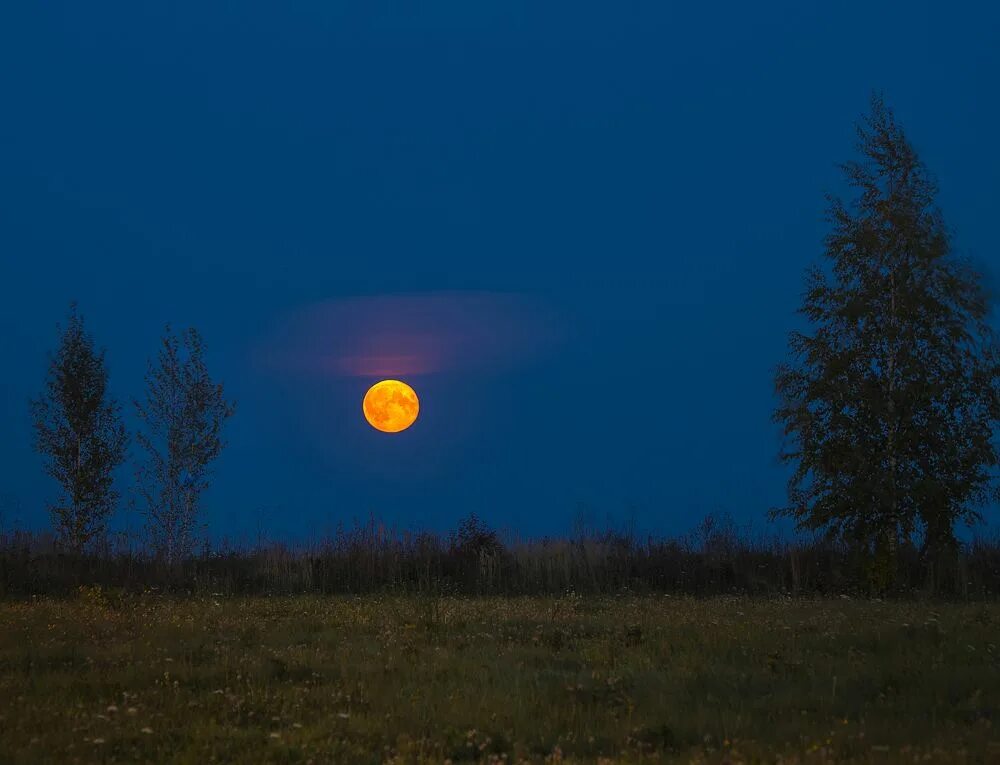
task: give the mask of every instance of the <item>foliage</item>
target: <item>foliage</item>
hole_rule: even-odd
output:
[[[85,584],[135,592],[151,587],[176,593],[243,595],[268,594],[456,593],[512,596],[562,593],[571,590],[581,594],[613,594],[625,592],[686,594],[700,597],[725,594],[772,595],[855,595],[867,589],[866,568],[847,544],[816,537],[790,540],[752,535],[726,520],[705,520],[693,534],[677,538],[632,539],[610,530],[567,539],[518,540],[503,544],[494,535],[488,546],[468,547],[454,544],[460,534],[399,533],[373,520],[338,530],[335,536],[294,548],[264,541],[249,549],[228,545],[200,552],[169,565],[123,539],[89,556],[54,555],[45,539],[23,534],[0,535],[0,596],[69,595]],[[936,595],[966,599],[996,599],[1000,594],[1000,538],[978,538],[960,548],[939,568]],[[925,566],[915,545],[905,544],[900,547],[894,597],[926,597]]]
[[[222,384],[213,382],[204,363],[204,343],[194,328],[183,331],[179,338],[167,327],[156,364],[150,363],[146,378],[147,388],[146,402],[135,401],[136,410],[146,429],[136,436],[146,458],[137,471],[137,489],[146,515],[153,544],[170,564],[190,554],[196,539],[196,527],[200,496],[208,485],[210,465],[220,454],[224,446],[221,436],[222,425],[234,412],[234,404],[226,400]]]
[[[1000,750],[995,721],[1000,669],[997,604],[934,604],[843,599],[619,597],[472,598],[371,596],[171,599],[150,591],[124,597],[90,588],[74,599],[0,603],[0,725],[0,762],[86,762],[589,763],[829,763],[995,762]]]
[[[450,550],[461,556],[476,558],[485,555],[491,555],[500,551],[502,546],[497,533],[486,525],[474,513],[460,521],[457,531],[450,536],[449,544]]]
[[[995,495],[994,472],[1000,462],[991,427],[1000,419],[1000,354],[986,321],[989,304],[978,273],[954,256],[940,212],[934,207],[935,186],[888,108],[875,96],[870,117],[858,129],[862,161],[842,165],[848,180],[860,194],[851,207],[831,198],[832,231],[827,238],[825,254],[832,266],[828,273],[818,267],[810,270],[802,313],[814,327],[811,333],[792,333],[790,344],[796,360],[779,368],[775,386],[781,402],[775,414],[788,440],[781,456],[797,466],[789,484],[789,507],[779,510],[809,529],[823,529],[875,554],[869,561],[870,580],[877,590],[887,586],[895,574],[900,543],[920,532],[925,556],[931,564],[956,550],[955,523],[979,521],[978,507]]]
[[[120,405],[107,393],[108,375],[103,350],[97,352],[74,303],[55,355],[50,360],[43,393],[30,404],[36,438],[36,449],[46,458],[46,472],[60,484],[63,494],[50,508],[57,534],[69,548],[78,552],[104,533],[107,518],[113,510],[118,497],[113,485],[113,471],[125,460],[128,437],[120,416]]]

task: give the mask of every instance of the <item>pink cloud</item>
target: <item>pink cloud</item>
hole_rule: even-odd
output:
[[[377,377],[406,376],[478,369],[504,369],[539,356],[557,342],[563,334],[562,323],[551,309],[533,297],[516,293],[478,292],[439,292],[411,294],[366,296],[332,300],[307,307],[285,318],[263,344],[258,357],[270,367],[302,373],[341,377]]]

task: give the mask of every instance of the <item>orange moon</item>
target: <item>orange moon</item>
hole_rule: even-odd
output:
[[[419,401],[414,389],[402,381],[389,379],[380,381],[369,388],[363,399],[362,407],[365,418],[372,427],[385,433],[395,433],[409,428],[417,418],[419,409]]]

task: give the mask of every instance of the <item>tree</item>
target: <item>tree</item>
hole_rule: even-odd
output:
[[[45,457],[47,473],[61,485],[62,493],[57,502],[49,506],[58,538],[76,553],[82,552],[89,543],[104,533],[107,519],[115,507],[118,495],[113,486],[113,472],[125,459],[129,437],[120,417],[120,406],[107,392],[108,378],[104,350],[96,351],[91,336],[85,331],[83,319],[73,304],[56,353],[50,360],[43,393],[29,403],[36,437],[36,449]]]
[[[204,360],[204,344],[198,332],[192,327],[176,337],[167,326],[156,363],[150,362],[146,377],[147,391],[145,403],[135,401],[137,413],[146,428],[136,436],[146,455],[137,472],[137,491],[147,518],[152,541],[156,550],[172,564],[191,553],[194,543],[200,496],[209,485],[210,467],[225,446],[220,434],[224,423],[235,411],[234,403],[226,401],[222,384],[213,382],[208,373]]]
[[[942,217],[934,202],[936,186],[880,97],[873,96],[870,114],[858,128],[860,161],[840,165],[858,196],[850,206],[829,196],[832,229],[824,244],[831,268],[809,270],[801,312],[813,326],[811,333],[794,332],[789,338],[794,361],[778,368],[775,388],[780,401],[773,418],[784,426],[785,443],[780,457],[797,465],[789,483],[789,505],[773,513],[794,518],[801,528],[820,529],[849,540],[867,555],[872,586],[880,590],[892,583],[899,544],[922,534],[924,558],[930,563],[956,545],[954,523],[981,521],[977,508],[1000,494],[994,486],[998,456],[992,428],[1000,417],[1000,354],[987,322],[989,302],[980,273],[954,255]]]

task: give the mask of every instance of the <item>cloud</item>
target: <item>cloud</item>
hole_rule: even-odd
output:
[[[437,292],[427,293],[365,296],[337,299],[308,306],[282,319],[261,345],[257,358],[268,367],[284,372],[331,377],[400,377],[458,371],[507,369],[543,355],[563,337],[563,324],[556,312],[535,297],[518,293],[482,292]]]

